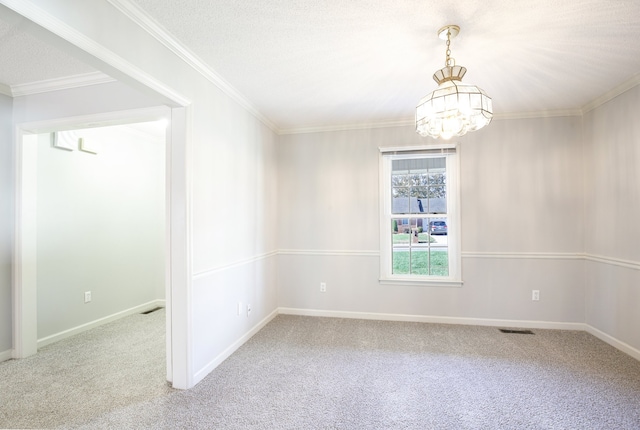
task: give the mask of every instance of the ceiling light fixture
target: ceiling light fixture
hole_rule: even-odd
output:
[[[416,132],[422,136],[440,137],[444,139],[449,139],[454,136],[461,136],[470,131],[478,130],[489,124],[493,116],[492,105],[492,100],[483,90],[474,85],[463,84],[461,81],[466,72],[466,67],[455,65],[455,60],[451,57],[450,40],[458,35],[460,28],[456,25],[447,25],[438,31],[438,37],[446,41],[446,54],[445,67],[435,72],[433,78],[438,84],[438,88],[431,93],[421,99],[416,109]]]

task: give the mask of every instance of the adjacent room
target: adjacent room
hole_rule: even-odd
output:
[[[98,0],[0,0],[0,307],[0,427],[127,427],[132,421],[145,428],[640,428],[640,228],[640,125],[634,115],[640,101],[640,3],[600,1],[480,2],[334,2]],[[104,138],[113,126],[127,136]]]
[[[165,304],[165,279],[164,245],[165,237],[165,163],[164,126],[152,122],[101,127],[83,128],[31,135],[35,147],[24,160],[33,170],[35,189],[22,188],[22,199],[35,201],[35,224],[24,228],[35,232],[36,255],[30,258],[36,262],[37,330],[39,347],[55,342],[74,333],[73,328],[87,329],[86,325],[110,317],[114,319],[129,313],[143,312]]]

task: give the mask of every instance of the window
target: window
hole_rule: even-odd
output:
[[[405,282],[430,284],[461,285],[459,241],[458,191],[458,170],[455,146],[444,146],[434,149],[416,150],[381,149],[381,225],[380,229],[381,245],[381,282],[401,283]]]

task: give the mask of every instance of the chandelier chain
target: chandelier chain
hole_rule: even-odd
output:
[[[450,67],[455,66],[455,59],[454,59],[450,57],[451,53],[450,44],[451,31],[447,29],[447,36],[446,47],[447,45],[446,54],[445,67]]]

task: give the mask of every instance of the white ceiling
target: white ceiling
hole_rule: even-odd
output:
[[[76,59],[65,52],[38,38],[37,33],[31,31],[34,25],[6,8],[0,4],[0,83],[11,87],[74,75],[96,72],[96,70]]]
[[[435,32],[445,24],[459,24],[462,33],[452,41],[452,56],[469,70],[463,81],[478,85],[492,97],[496,115],[549,112],[576,111],[623,83],[635,80],[640,69],[640,0],[539,0],[535,2],[516,0],[464,0],[439,2],[423,0],[134,0],[113,3],[135,3],[141,12],[151,17],[184,47],[198,57],[241,94],[280,130],[379,122],[400,122],[412,118],[415,106],[420,98],[436,87],[430,75],[444,65],[445,45]],[[6,18],[0,6],[0,82],[11,86],[41,80],[89,72],[93,69],[63,53],[53,52],[40,41],[21,31],[20,24]]]

